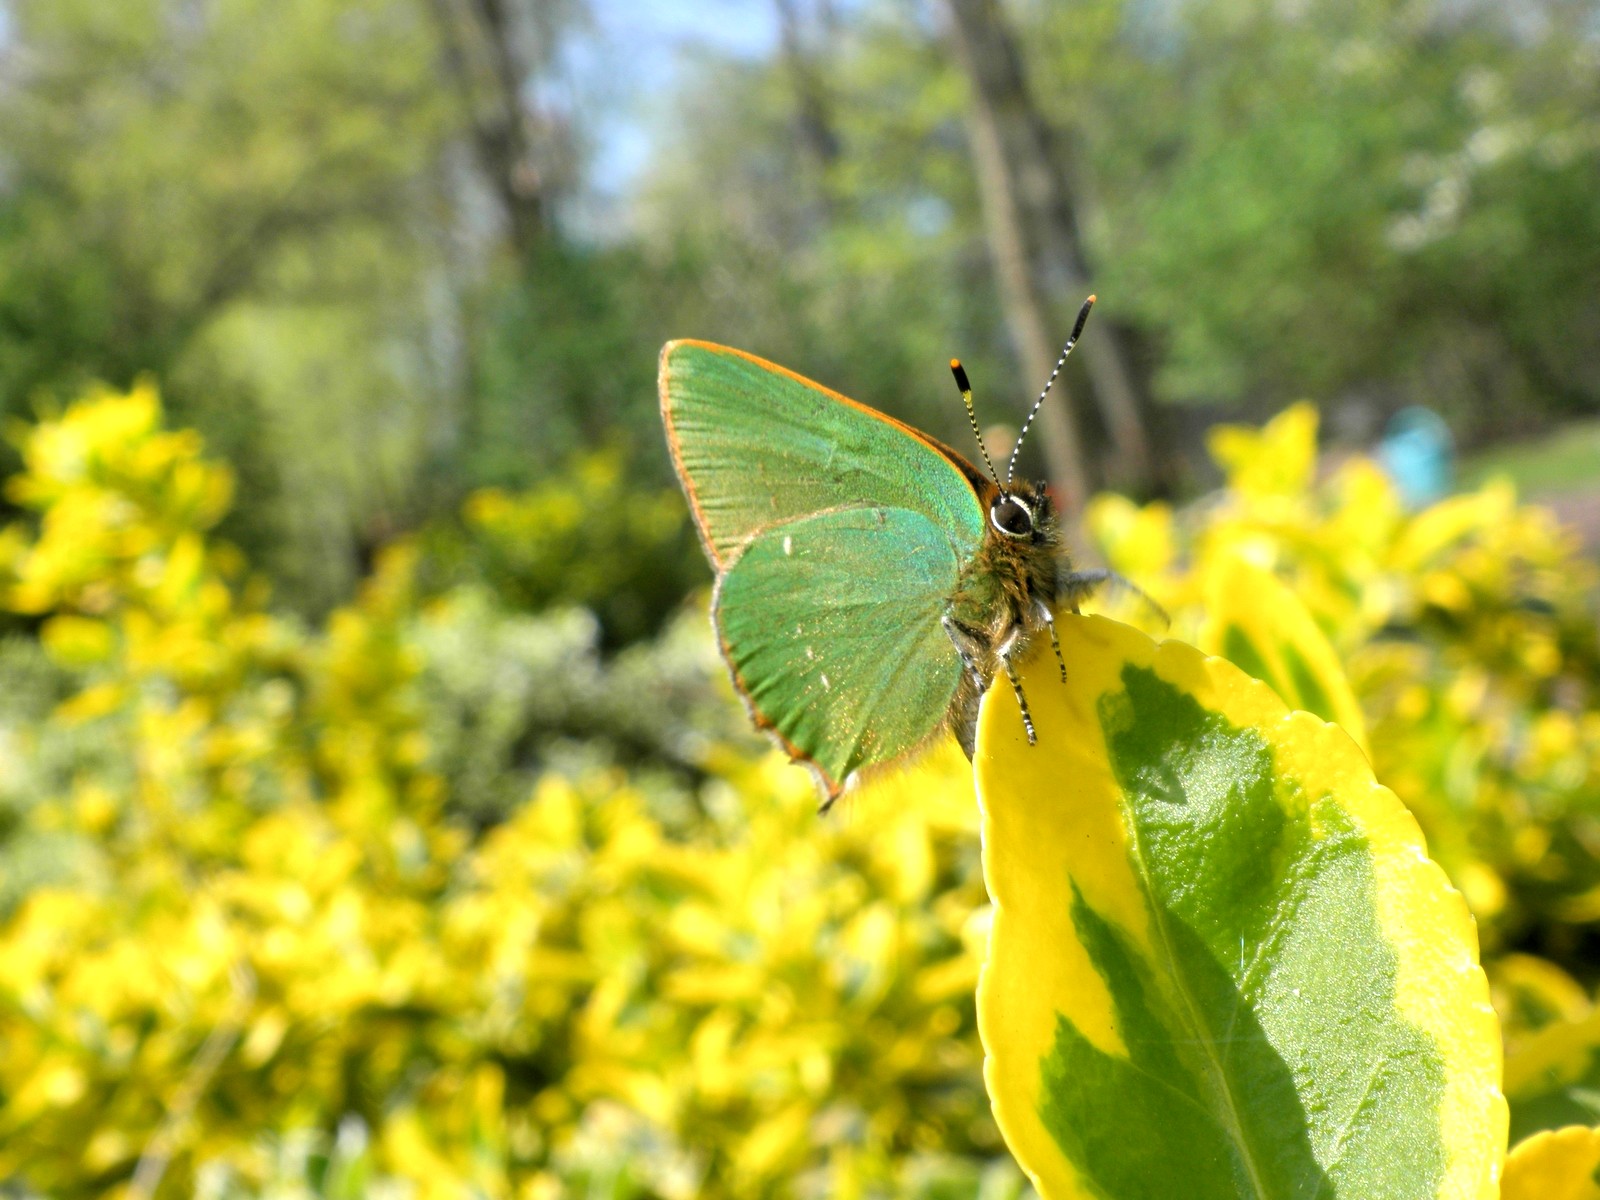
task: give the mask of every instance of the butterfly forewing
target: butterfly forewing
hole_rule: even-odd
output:
[[[966,556],[974,552],[984,536],[984,517],[977,490],[984,482],[961,457],[925,435],[782,368],[742,352],[703,342],[676,340],[662,349],[660,379],[662,410],[672,454],[706,546],[718,570],[726,568],[734,552],[756,531],[810,514],[854,504],[906,509],[929,517]]]
[[[957,550],[948,533],[924,514],[902,508],[858,507],[819,513],[764,529],[739,548],[718,583],[714,617],[723,649],[759,723],[779,734],[791,751],[813,762],[830,796],[837,795],[851,772],[904,755],[936,732],[959,684],[960,660],[939,622],[960,577]]]
[[[715,619],[723,651],[759,724],[775,733],[795,756],[811,762],[831,799],[858,770],[902,756],[932,735],[943,721],[960,681],[960,659],[940,624],[986,534],[984,495],[995,487],[953,450],[911,428],[782,368],[737,350],[693,340],[664,346],[660,374],[661,405],[672,456],[718,579]]]

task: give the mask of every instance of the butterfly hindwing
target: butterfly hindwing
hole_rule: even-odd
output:
[[[793,752],[814,765],[831,797],[838,794],[851,772],[899,757],[926,740],[939,726],[959,684],[960,660],[940,623],[949,597],[957,589],[960,565],[951,536],[925,514],[902,508],[876,506],[835,509],[772,526],[749,538],[719,579],[714,616],[723,649],[759,723],[777,733]]]
[[[877,505],[921,513],[942,529],[964,557],[974,552],[984,536],[984,510],[977,495],[984,482],[961,457],[928,436],[774,364],[733,349],[696,341],[675,341],[662,348],[660,376],[661,404],[671,450],[705,545],[717,569],[725,569],[735,551],[757,530],[844,505]]]

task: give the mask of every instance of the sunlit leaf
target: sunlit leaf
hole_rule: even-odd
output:
[[[1600,1011],[1593,1010],[1572,1019],[1556,1020],[1532,1032],[1507,1041],[1505,1087],[1510,1106],[1512,1139],[1570,1124],[1600,1122]]]
[[[1094,616],[1060,621],[1069,680],[1063,686],[1048,651],[1033,655],[1022,677],[1039,736],[1028,746],[1015,697],[1003,681],[989,692],[980,721],[977,770],[984,811],[985,871],[996,912],[978,1003],[991,1099],[1007,1141],[1046,1197],[1432,1196],[1490,1197],[1505,1135],[1498,1034],[1467,908],[1426,855],[1414,819],[1373,777],[1366,760],[1344,732],[1306,713],[1289,713],[1268,687],[1182,643],[1157,644],[1127,627]]]
[[[1316,464],[1318,413],[1314,405],[1302,402],[1287,408],[1259,429],[1234,425],[1217,425],[1210,432],[1206,441],[1211,455],[1226,474],[1229,488],[1250,496],[1291,495],[1304,491],[1312,477]]]
[[[1304,710],[1340,725],[1366,752],[1367,743],[1364,717],[1334,648],[1295,593],[1270,572],[1237,555],[1222,554],[1206,576],[1206,622],[1200,634],[1201,648],[1226,658],[1252,676],[1268,683],[1291,708]]]
[[[1600,1130],[1577,1125],[1536,1134],[1515,1146],[1507,1159],[1501,1195],[1502,1200],[1600,1200]]]

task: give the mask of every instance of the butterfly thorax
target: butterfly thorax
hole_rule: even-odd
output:
[[[970,757],[978,703],[1005,660],[1020,655],[1031,635],[1043,628],[1057,599],[1057,578],[1070,568],[1060,534],[1059,521],[1044,485],[1013,485],[1009,490],[991,489],[983,501],[989,520],[983,541],[962,572],[960,586],[951,599],[948,628],[964,658],[962,679],[948,713],[949,722]]]

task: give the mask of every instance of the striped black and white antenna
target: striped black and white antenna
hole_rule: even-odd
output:
[[[1019,452],[1032,424],[1057,377],[1080,336],[1096,299],[1096,295],[1090,295],[1081,308],[1071,333],[1043,389],[1031,409],[1021,428],[1009,460],[1006,480],[1001,490],[1009,490],[1014,476],[1015,466]],[[970,399],[968,405],[970,415]]]
[[[960,390],[970,425],[985,463],[997,486],[1001,486],[997,472],[991,459],[976,418],[971,386],[964,368],[958,359],[951,358],[950,367]]]

